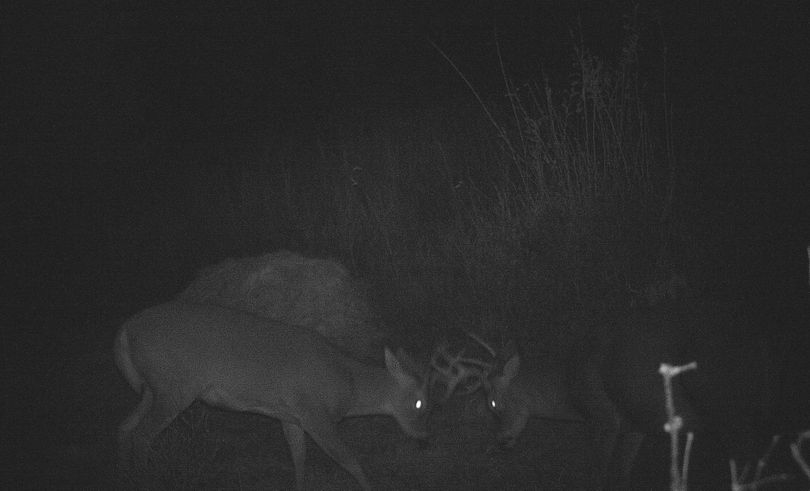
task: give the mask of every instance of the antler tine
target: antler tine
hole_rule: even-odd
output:
[[[493,358],[497,357],[496,351],[487,343],[479,336],[473,332],[466,332],[466,334],[488,351]]]
[[[483,378],[492,368],[491,364],[478,359],[465,357],[464,355],[465,349],[463,348],[456,354],[451,354],[447,352],[448,343],[445,341],[436,347],[431,358],[431,367],[444,378],[446,386],[444,398],[445,400],[451,396],[459,384],[468,379],[475,379],[476,382],[465,390],[465,394],[474,392],[481,386]]]

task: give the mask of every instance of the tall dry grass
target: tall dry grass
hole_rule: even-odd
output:
[[[228,257],[254,255],[283,248],[341,260],[368,282],[389,325],[434,336],[460,327],[476,329],[494,338],[525,334],[541,324],[589,303],[606,301],[627,306],[632,292],[649,283],[668,279],[677,267],[667,247],[672,236],[674,154],[669,131],[664,88],[645,85],[646,68],[638,60],[638,29],[628,22],[624,44],[611,60],[596,55],[579,40],[573,43],[568,85],[510,79],[508,67],[500,66],[506,97],[465,91],[443,106],[416,108],[403,104],[369,105],[323,121],[316,131],[294,132],[265,144],[259,131],[249,149],[227,161],[204,166],[178,161],[171,165],[143,162],[156,168],[156,186],[145,185],[126,224],[111,228],[108,250],[115,261],[140,256],[137,272],[176,278],[176,289],[189,279],[193,269]]]

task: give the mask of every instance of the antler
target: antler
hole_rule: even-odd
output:
[[[474,393],[482,384],[493,365],[477,358],[464,357],[464,347],[457,354],[449,354],[448,349],[448,344],[445,340],[435,348],[430,364],[434,371],[440,375],[446,386],[445,394],[443,400],[448,399],[462,382],[474,381],[465,387],[464,394]],[[487,345],[475,337],[474,338],[486,346]]]
[[[497,357],[495,350],[488,344],[481,339],[477,334],[470,332],[466,332],[467,335],[474,340],[489,352],[492,357],[495,358]]]

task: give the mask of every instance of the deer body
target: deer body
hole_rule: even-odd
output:
[[[256,413],[279,419],[291,449],[298,488],[303,485],[306,433],[366,489],[370,486],[356,458],[338,437],[335,424],[345,417],[378,414],[394,416],[405,432],[414,437],[425,437],[427,404],[424,382],[414,374],[407,373],[396,355],[385,349],[386,367],[380,367],[356,360],[344,354],[313,330],[272,321],[221,307],[174,302],[148,309],[129,320],[120,329],[114,347],[116,363],[133,389],[143,396],[135,411],[119,427],[119,442],[122,462],[127,465],[133,456],[144,462],[150,442],[196,399],[226,409]]]
[[[550,363],[533,359],[524,364],[516,353],[504,365],[503,370],[490,377],[489,404],[502,421],[498,441],[510,448],[522,432],[529,417],[535,417],[574,421],[585,425],[591,441],[587,449],[586,461],[593,472],[593,489],[618,486],[631,469],[644,435],[661,431],[666,420],[663,392],[657,365],[650,365],[655,356],[645,361],[641,355],[627,351],[617,343],[611,351],[596,342],[575,347],[567,356],[554,361],[552,365],[537,369]],[[685,420],[692,422],[691,410],[678,386],[675,391],[678,409],[689,413]]]
[[[683,374],[673,380],[673,394],[676,413],[684,420],[684,431],[698,431],[708,428],[729,434],[742,431],[750,436],[752,424],[767,417],[771,405],[772,369],[767,354],[740,324],[741,318],[735,311],[715,312],[673,309],[636,313],[607,329],[608,338],[574,345],[568,356],[557,362],[558,368],[538,371],[515,355],[505,363],[502,370],[490,375],[488,384],[490,405],[499,403],[502,423],[501,441],[510,445],[522,430],[527,417],[534,416],[584,421],[592,438],[589,460],[598,480],[594,487],[620,488],[632,468],[639,448],[645,435],[662,434],[667,418],[662,380],[658,370],[661,363],[682,364],[698,360],[698,371]],[[737,442],[727,442],[726,447],[740,446]]]

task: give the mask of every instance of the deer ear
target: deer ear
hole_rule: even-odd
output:
[[[517,375],[519,368],[520,360],[519,355],[515,354],[511,356],[504,366],[503,371],[503,378],[507,384]]]
[[[415,359],[410,355],[400,346],[396,351],[394,356],[399,363],[402,371],[414,378],[420,378],[418,379],[426,378],[429,372],[426,366]],[[388,365],[387,361],[385,365]]]
[[[389,372],[395,379],[399,385],[404,386],[416,383],[415,379],[408,374],[403,366],[399,358],[386,347],[385,350],[385,360],[386,366]]]

